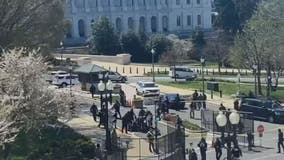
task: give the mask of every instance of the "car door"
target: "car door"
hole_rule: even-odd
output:
[[[111,81],[117,81],[118,80],[117,77],[114,72],[108,72],[108,76]]]
[[[263,102],[259,100],[252,101],[253,103],[253,109],[254,117],[262,119],[265,119],[265,115],[267,111],[267,110],[264,106]]]

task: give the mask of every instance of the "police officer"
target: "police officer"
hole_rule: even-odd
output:
[[[278,129],[278,153],[281,153],[281,145],[284,153],[283,137],[283,132],[280,130],[282,129]]]
[[[154,135],[152,131],[153,130],[149,130],[147,133],[147,136],[149,144],[149,151],[152,152],[150,153],[155,152],[154,143]]]
[[[214,146],[216,154],[216,160],[220,160],[220,159],[222,155],[222,144],[219,138],[217,138],[215,143]]]
[[[118,114],[120,119],[121,119],[120,106],[120,104],[118,100],[116,100],[115,105],[114,103],[113,107],[116,113],[117,116]]]
[[[207,146],[206,140],[202,137],[200,142],[199,142],[198,146],[200,149],[201,156],[201,160],[206,160],[206,156]]]
[[[95,95],[96,90],[95,86],[92,84],[90,88],[90,92],[92,96],[93,99],[94,97],[94,93]]]
[[[97,122],[96,117],[98,113],[98,109],[95,103],[93,103],[92,107],[91,105],[90,111],[92,114],[93,118],[96,123],[96,120]]]

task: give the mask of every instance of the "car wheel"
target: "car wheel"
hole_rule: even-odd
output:
[[[63,83],[61,84],[62,88],[63,88],[67,87],[67,83]]]
[[[268,120],[270,123],[274,123],[275,121],[273,116],[270,116],[268,119]]]
[[[122,78],[121,82],[124,83],[126,82],[126,79],[124,78]]]

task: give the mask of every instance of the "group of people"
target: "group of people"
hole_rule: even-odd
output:
[[[195,110],[199,110],[198,111],[202,109],[205,110],[206,110],[206,103],[207,97],[205,93],[201,93],[199,94],[197,90],[195,90],[192,96],[192,101],[190,105],[190,118],[193,118],[194,120],[195,116]]]

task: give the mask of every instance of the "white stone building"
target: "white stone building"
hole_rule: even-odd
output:
[[[122,33],[126,33],[129,31],[143,31],[148,34],[157,33],[162,33],[166,34],[173,33],[178,34],[189,33],[197,27],[206,30],[210,30],[212,26],[211,21],[211,0],[66,0],[66,19],[70,21],[72,27],[70,28],[65,40],[66,42],[79,43],[85,42],[91,35],[91,24],[97,21],[103,16],[108,18],[112,23],[116,31]]]

